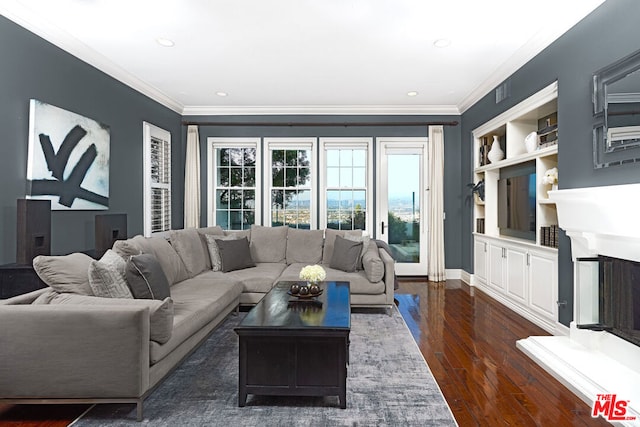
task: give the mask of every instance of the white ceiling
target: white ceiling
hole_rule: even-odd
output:
[[[26,0],[1,0],[0,11],[3,15],[103,71],[178,112],[184,114],[455,114],[464,111],[599,5],[605,0],[439,0]],[[155,40],[160,37],[174,40],[175,47],[162,47]],[[450,47],[440,48],[433,45],[437,39],[450,39]],[[407,96],[408,91],[418,91],[418,96]],[[229,96],[221,97],[216,92],[225,92]]]

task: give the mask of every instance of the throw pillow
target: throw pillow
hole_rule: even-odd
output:
[[[340,236],[336,236],[334,244],[333,252],[330,264],[330,268],[341,270],[347,272],[355,272],[358,264],[363,243],[348,240]]]
[[[345,234],[343,237],[348,240],[359,242],[363,243],[362,249],[358,261],[357,270],[363,270],[362,258],[368,249],[370,240],[370,236],[367,234],[356,235],[352,234]]]
[[[362,230],[343,230],[325,229],[325,235],[323,251],[322,263],[328,265],[330,263],[333,253],[334,244],[336,236],[344,237],[346,235],[354,235],[358,236],[362,235]]]
[[[33,263],[34,269],[43,282],[58,292],[63,293],[72,293],[84,295],[94,295],[90,285],[88,271],[90,264],[93,259],[87,255],[82,253],[72,253],[72,254],[61,256],[38,256],[34,258]]]
[[[199,235],[201,242],[202,247],[205,255],[206,270],[211,270],[212,268],[206,237],[206,235],[210,234],[215,235],[224,236],[224,230],[219,226],[211,226],[213,227],[198,228],[196,229]]]
[[[227,240],[218,239],[216,242],[219,250],[222,266],[221,271],[226,272],[252,267],[256,267],[251,255],[248,241],[245,237],[241,239]]]
[[[89,268],[89,283],[94,295],[99,297],[118,298],[134,298],[127,284],[125,275],[126,267],[126,263],[123,258],[109,248],[99,261],[91,261]]]
[[[155,299],[162,300],[170,296],[170,289],[168,280],[158,260],[152,254],[143,254],[131,256],[127,262],[126,273],[126,278],[134,298],[139,299]]]
[[[210,258],[211,268],[214,271],[221,271],[222,267],[222,263],[218,246],[215,240],[236,240],[239,238],[235,235],[221,236],[217,235],[213,235],[207,234],[205,237]]]
[[[377,283],[383,279],[385,270],[384,263],[379,255],[379,251],[375,241],[371,240],[368,245],[366,252],[362,257],[363,268],[366,276],[370,282]]]

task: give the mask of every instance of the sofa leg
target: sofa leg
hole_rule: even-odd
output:
[[[141,422],[143,419],[143,401],[141,398],[136,404],[136,410],[137,414],[136,418],[138,422]]]

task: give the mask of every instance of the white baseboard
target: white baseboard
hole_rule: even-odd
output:
[[[460,280],[462,271],[461,269],[446,269],[445,271],[446,279],[449,280]]]

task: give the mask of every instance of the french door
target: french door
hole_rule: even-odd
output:
[[[396,274],[401,275],[427,275],[427,270],[428,216],[427,203],[427,138],[378,138],[378,152],[377,159],[378,181],[376,238],[385,241],[389,246],[396,261]]]

